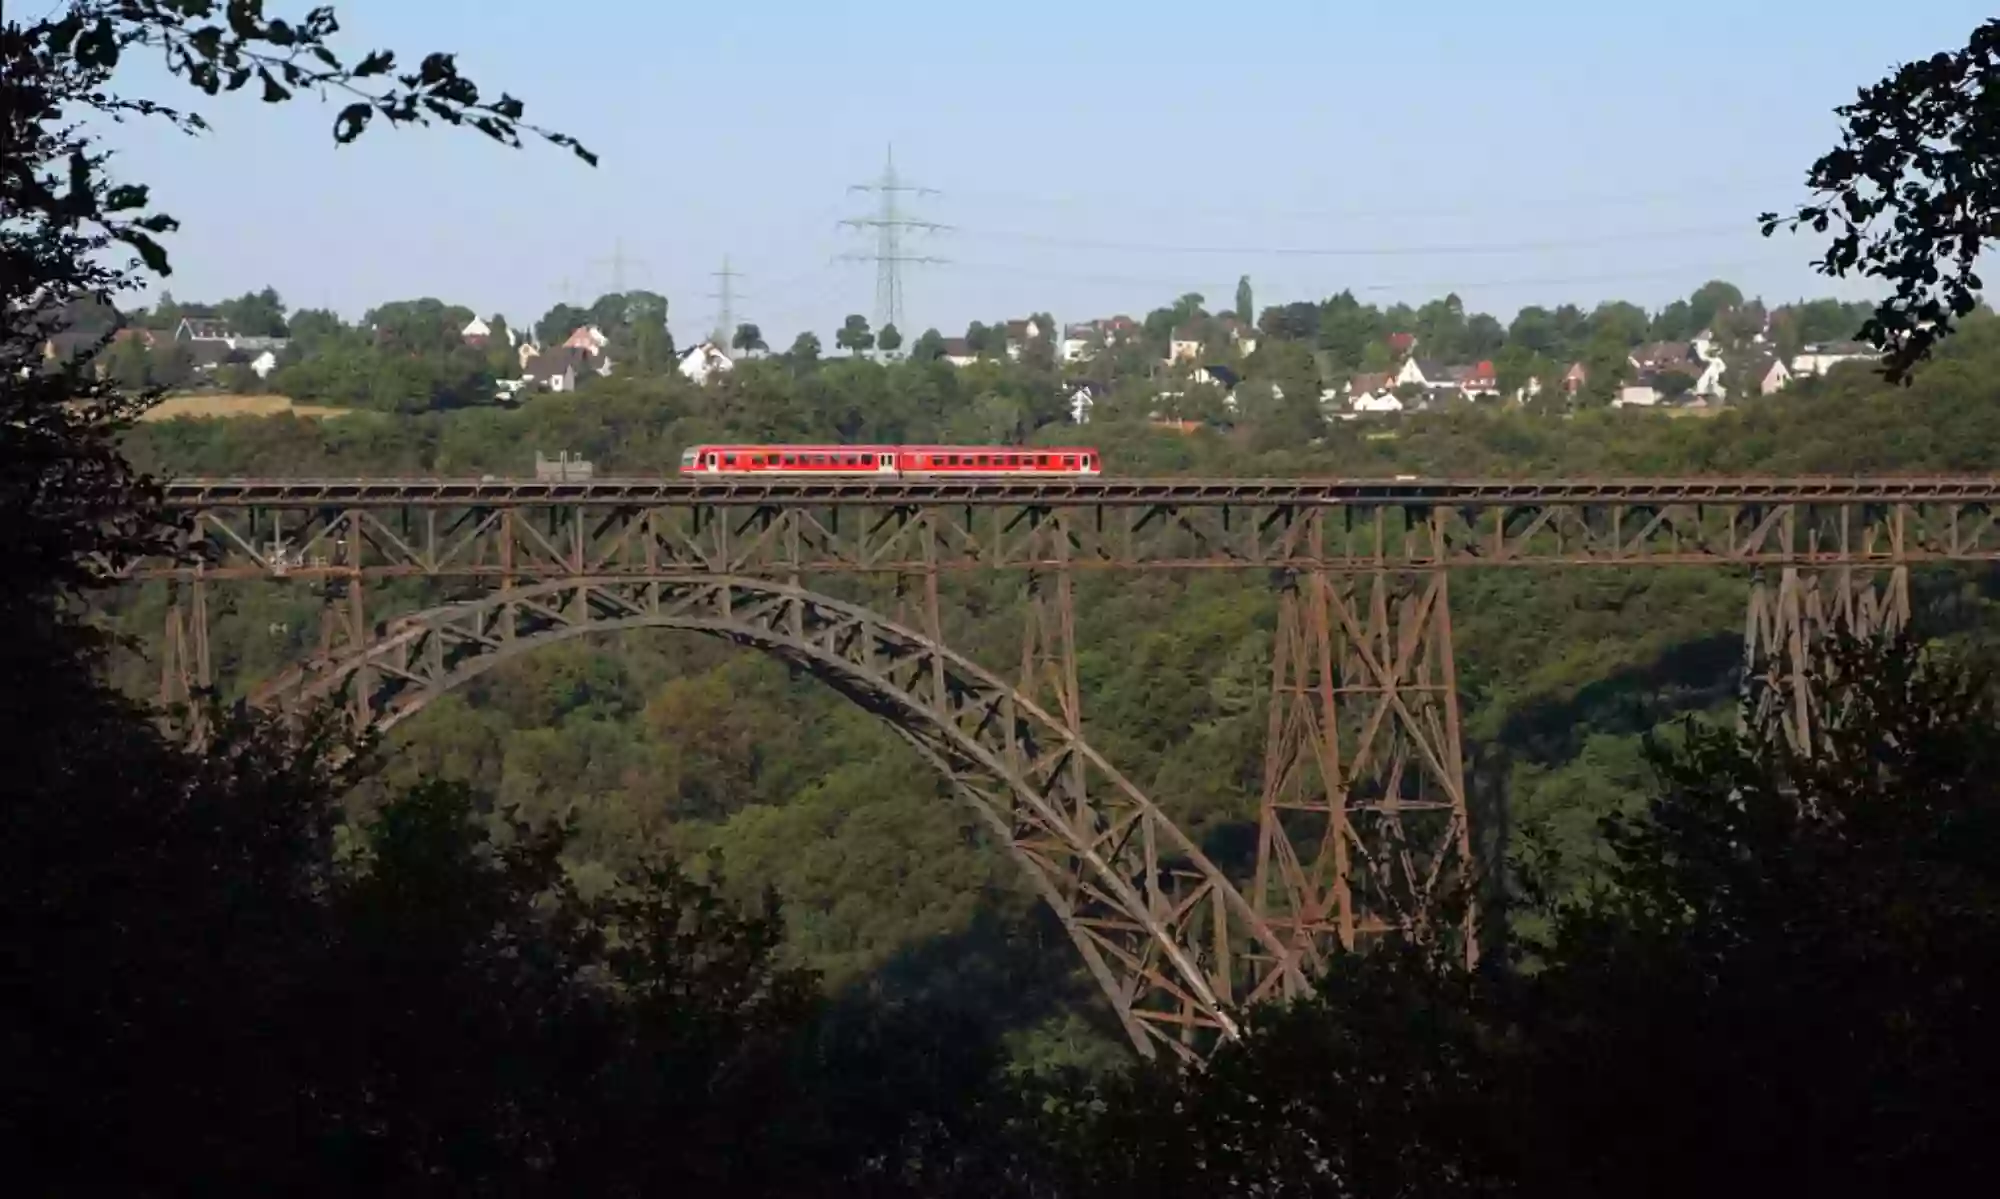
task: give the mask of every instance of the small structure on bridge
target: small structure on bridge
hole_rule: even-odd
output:
[[[580,457],[573,458],[568,451],[563,451],[554,459],[548,459],[537,450],[535,465],[535,476],[538,481],[582,481],[594,478],[594,463]]]

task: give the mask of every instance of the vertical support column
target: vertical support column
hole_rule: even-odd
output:
[[[320,629],[320,657],[330,662],[362,652],[370,641],[360,521],[356,512],[343,513],[331,532],[334,552],[326,582]],[[366,729],[372,718],[372,700],[376,682],[373,671],[364,669],[355,671],[345,682],[348,711],[356,730]]]
[[[1762,569],[1753,574],[1745,627],[1745,716],[1758,724],[1777,721],[1795,752],[1812,753],[1823,730],[1811,684],[1824,645],[1841,634],[1865,640],[1893,638],[1909,626],[1908,566],[1898,563],[1883,567],[1842,565],[1816,570],[1787,566],[1779,569],[1775,582]]]
[[[1473,864],[1447,578],[1443,569],[1381,570],[1358,576],[1305,575],[1281,596],[1254,901],[1309,970],[1330,955],[1386,936],[1452,940],[1469,965],[1477,957]]]
[[[1073,580],[1069,566],[1069,539],[1061,514],[1050,514],[1043,528],[1055,568],[1030,570],[1026,582],[1026,618],[1017,686],[1022,695],[1046,709],[1072,737],[1081,737],[1081,702],[1076,660]],[[1084,762],[1073,757],[1064,771],[1071,825],[1087,835],[1088,808]]]
[[[213,686],[205,582],[198,573],[190,580],[169,582],[170,593],[161,653],[160,706],[169,713],[185,705],[186,733],[198,740],[206,723],[198,705]]]
[[[1274,641],[1272,683],[1259,818],[1258,852],[1251,902],[1309,972],[1323,968],[1326,951],[1333,947],[1352,949],[1355,939],[1354,910],[1346,883],[1351,840],[1342,799],[1329,616],[1331,583],[1323,571],[1287,579],[1278,597],[1278,622]]]

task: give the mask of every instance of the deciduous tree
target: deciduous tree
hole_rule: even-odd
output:
[[[1978,302],[1982,284],[1975,265],[2000,223],[2000,183],[1985,169],[2000,129],[2000,20],[1991,19],[1975,29],[1965,47],[1906,64],[1881,81],[1863,88],[1854,102],[1835,110],[1843,125],[1840,144],[1810,166],[1806,181],[1816,197],[1788,214],[1764,213],[1760,219],[1766,237],[1781,228],[1834,234],[1817,268],[1833,278],[1856,274],[1885,281],[1893,288],[1860,333],[1886,351],[1885,368],[1892,379],[1903,379]]]

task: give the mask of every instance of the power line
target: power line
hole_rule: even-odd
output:
[[[733,290],[733,281],[743,275],[730,269],[729,258],[725,253],[720,271],[710,273],[720,281],[718,291],[710,293],[709,297],[718,301],[717,323],[712,339],[718,347],[726,349],[735,330],[734,317],[734,301],[740,298]]]
[[[1737,172],[1675,188],[1544,197],[1473,195],[1455,203],[1424,205],[1284,208],[1249,203],[1231,204],[1201,204],[1178,201],[1164,205],[1148,205],[1145,200],[1105,195],[1039,195],[1016,192],[954,189],[954,195],[968,200],[998,203],[1013,207],[1092,207],[1126,213],[1143,210],[1157,213],[1213,215],[1260,221],[1276,218],[1345,219],[1444,215],[1507,210],[1509,198],[1518,200],[1513,210],[1550,211],[1574,211],[1595,208],[1642,206],[1653,202],[1709,197],[1733,188],[1740,192],[1777,189],[1782,184],[1753,184]]]
[[[589,265],[593,267],[606,265],[610,266],[612,293],[620,295],[625,294],[627,281],[626,270],[627,264],[650,269],[650,264],[642,258],[628,257],[624,250],[621,238],[615,238],[611,256],[589,260]]]
[[[1750,234],[1757,228],[1752,222],[1733,223],[1664,230],[1638,231],[1582,237],[1507,242],[1444,244],[1428,246],[1352,247],[1244,246],[1184,245],[1071,238],[1002,230],[959,229],[966,235],[1073,249],[1170,254],[1294,257],[1394,257],[1498,255],[1654,241]]]
[[[903,264],[934,264],[946,261],[937,257],[905,255],[902,250],[902,238],[906,230],[929,232],[944,230],[949,226],[904,216],[901,210],[900,198],[903,194],[936,195],[937,190],[899,182],[890,146],[882,176],[873,183],[851,185],[849,191],[872,192],[881,196],[877,216],[842,219],[840,225],[852,228],[876,230],[877,245],[874,254],[847,254],[840,257],[848,261],[874,261],[877,265],[876,326],[878,330],[892,324],[901,326],[903,294],[901,272]]]

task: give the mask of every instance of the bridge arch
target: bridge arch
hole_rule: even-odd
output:
[[[393,620],[365,644],[315,659],[255,693],[253,703],[283,709],[345,696],[359,719],[387,731],[448,691],[525,652],[580,636],[640,628],[675,629],[723,638],[799,667],[879,716],[941,773],[1018,863],[1065,926],[1139,1053],[1151,1057],[1162,1047],[1191,1058],[1216,1036],[1235,1037],[1234,1004],[1305,987],[1294,958],[1246,899],[1189,837],[1081,737],[1000,678],[924,635],[859,606],[773,579],[693,572],[569,579],[494,592]]]

